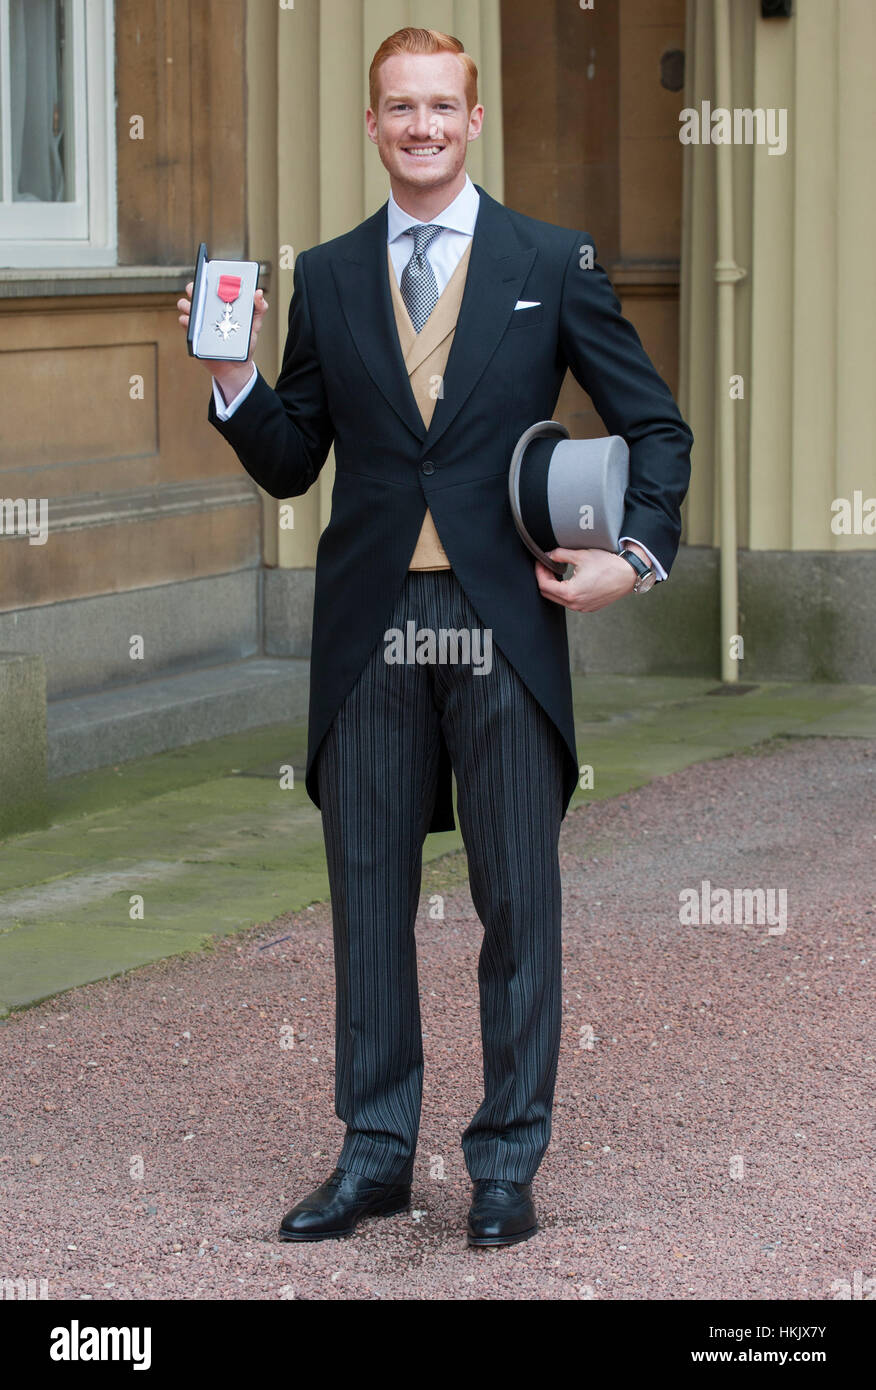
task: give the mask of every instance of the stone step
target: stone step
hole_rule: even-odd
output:
[[[305,721],[307,716],[310,662],[304,658],[252,658],[212,667],[202,668],[97,693],[50,701],[47,707],[48,775],[51,779],[127,761],[244,730],[273,724]]]

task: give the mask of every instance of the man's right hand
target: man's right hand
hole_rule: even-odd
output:
[[[254,298],[254,313],[248,359],[243,363],[231,363],[198,358],[218,383],[227,406],[252,378],[253,355],[263,319],[269,307],[262,290],[257,288]],[[189,282],[185,288],[186,297],[177,300],[177,306],[180,310],[179,321],[187,333],[190,319],[193,282]]]

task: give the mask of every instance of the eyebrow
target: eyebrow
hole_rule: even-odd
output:
[[[416,99],[409,95],[403,94],[391,94],[384,97],[386,103],[401,101],[405,101],[409,102]],[[460,100],[459,96],[449,95],[442,95],[438,94],[426,99],[432,102],[456,102]]]

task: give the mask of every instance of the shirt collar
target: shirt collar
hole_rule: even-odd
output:
[[[430,224],[472,236],[479,208],[479,194],[467,173],[466,180],[461,191],[445,209],[431,219]],[[401,208],[390,193],[387,212],[388,228],[388,242],[394,241],[410,227],[422,225],[420,220],[410,215]]]

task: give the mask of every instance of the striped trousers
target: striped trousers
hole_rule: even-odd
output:
[[[424,1070],[414,929],[421,884],[423,842],[430,822],[437,784],[439,731],[443,733],[457,783],[457,814],[466,851],[472,900],[484,930],[478,971],[485,1096],[460,1141],[470,1177],[530,1181],[549,1143],[561,1024],[561,886],[557,848],[563,807],[563,746],[560,734],[494,643],[491,652],[483,625],[452,571],[409,571],[388,626],[409,638],[448,629],[481,634],[481,646],[472,648],[481,666],[446,657],[424,662],[387,662],[387,642],[380,640],[321,743],[317,771],[331,895],[336,983],[336,1113],[347,1127],[338,1166],[380,1182],[411,1181],[419,1123]]]

